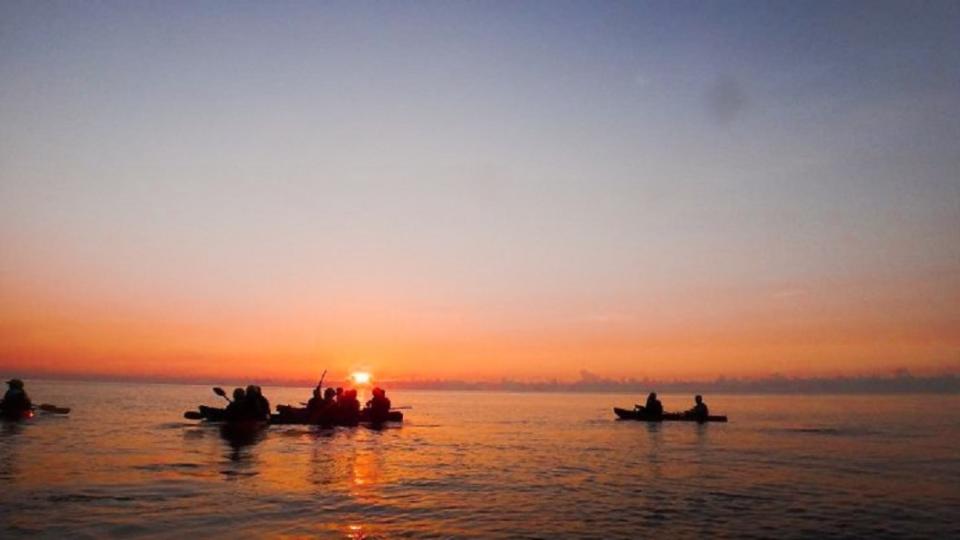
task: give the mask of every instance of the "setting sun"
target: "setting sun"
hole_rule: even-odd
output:
[[[351,376],[351,378],[355,384],[361,385],[368,384],[371,379],[370,373],[366,372],[354,372]]]

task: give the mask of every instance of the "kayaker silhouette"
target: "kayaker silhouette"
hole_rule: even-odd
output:
[[[386,391],[379,387],[375,387],[372,392],[373,397],[366,403],[366,407],[369,411],[370,421],[379,422],[385,421],[388,417],[391,407],[391,401],[386,396]]]
[[[32,410],[32,404],[24,389],[24,384],[22,380],[18,379],[12,379],[7,381],[8,388],[0,404],[0,413],[6,418],[18,418],[23,414]]]
[[[248,385],[246,392],[246,411],[250,418],[261,420],[269,420],[271,411],[269,401],[263,396],[261,388],[255,385]]]
[[[226,418],[231,419],[238,419],[242,417],[245,411],[246,403],[246,393],[244,389],[239,387],[234,389],[233,394],[233,401],[229,403],[226,409]]]
[[[650,417],[660,417],[663,413],[663,407],[655,392],[651,392],[647,398],[645,406],[636,405],[635,408],[638,414]]]
[[[686,412],[686,414],[701,421],[707,420],[709,415],[709,410],[706,404],[704,403],[701,395],[695,395],[695,406]]]

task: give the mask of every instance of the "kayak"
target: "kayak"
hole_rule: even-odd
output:
[[[224,422],[228,421],[226,410],[225,408],[211,407],[202,405],[198,407],[200,418],[208,421],[217,422]],[[231,419],[237,423],[242,423],[248,420],[236,419]]]
[[[305,409],[281,405],[278,409],[279,413],[270,415],[270,424],[287,425],[332,425],[347,426],[356,425],[356,423],[337,421],[331,418],[322,418],[311,421],[307,416]],[[261,420],[252,419],[228,419],[225,408],[211,407],[200,405],[197,411],[188,411],[183,414],[185,418],[195,420],[205,420],[211,422],[245,423],[254,422],[266,422]],[[360,410],[359,423],[403,422],[403,415],[402,411],[391,411],[383,418],[374,417],[369,409]]]
[[[0,410],[0,419],[13,422],[20,421],[29,420],[36,416],[38,411],[47,415],[51,414],[62,415],[66,415],[70,413],[70,408],[59,407],[49,404],[42,404],[38,406],[19,410]]]
[[[682,413],[665,413],[658,417],[642,414],[635,410],[618,408],[613,409],[619,419],[652,422],[671,421],[702,422],[727,422],[727,416],[723,415],[711,415],[704,418],[699,418]]]
[[[311,418],[305,408],[281,405],[277,407],[278,413],[271,415],[271,423],[280,424],[299,424],[352,426],[361,423],[403,422],[403,415],[402,411],[389,411],[386,415],[376,414],[371,409],[364,409],[360,411],[356,423],[343,419],[337,419],[334,415],[329,414],[316,418]]]
[[[24,421],[32,418],[36,415],[32,409],[23,409],[25,410],[13,411],[8,411],[6,410],[0,411],[0,420],[15,422]]]

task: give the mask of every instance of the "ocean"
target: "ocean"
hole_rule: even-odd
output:
[[[728,424],[646,423],[613,420],[612,406],[632,407],[644,395],[390,391],[394,405],[410,406],[404,424],[381,429],[274,426],[239,441],[213,426],[182,419],[182,413],[199,405],[223,403],[208,386],[40,381],[26,381],[33,401],[73,407],[68,417],[40,415],[28,422],[0,424],[0,537],[59,538],[314,537],[337,538],[663,538],[960,537],[960,396],[902,395],[814,396],[778,395],[705,395],[712,413],[729,415]],[[309,389],[264,388],[272,404],[297,403],[309,397]],[[667,411],[690,407],[692,396],[661,395]]]

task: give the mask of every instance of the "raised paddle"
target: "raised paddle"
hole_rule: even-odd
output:
[[[70,408],[58,407],[54,405],[50,404],[42,404],[38,406],[39,410],[47,413],[56,414],[60,414],[64,415],[69,414],[71,410]]]
[[[323,372],[316,387],[318,389],[322,388],[322,384],[324,379],[327,372],[326,368]],[[307,404],[309,403],[301,401],[300,404],[304,406],[305,406],[309,405]]]
[[[213,390],[216,394],[222,397],[228,401],[228,403],[232,403],[232,400],[228,397],[226,393],[222,388],[218,387],[214,387]]]

